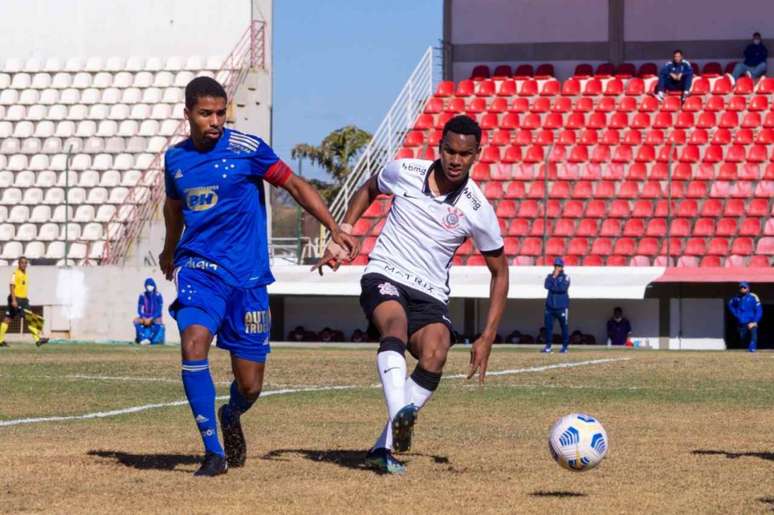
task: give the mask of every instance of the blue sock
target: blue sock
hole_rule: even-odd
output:
[[[224,424],[230,424],[234,422],[254,404],[255,400],[249,400],[240,392],[236,381],[232,381],[230,389],[230,398],[223,411],[223,420]]]
[[[218,439],[217,424],[215,413],[215,402],[216,390],[209,369],[208,360],[182,360],[182,379],[186,395],[205,447],[205,451],[215,453],[223,456],[225,453]]]

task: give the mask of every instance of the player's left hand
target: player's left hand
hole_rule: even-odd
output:
[[[473,343],[471,351],[469,370],[467,377],[467,379],[471,379],[478,370],[479,373],[479,384],[483,385],[485,381],[486,372],[494,338],[483,334]]]
[[[338,269],[342,262],[346,261],[347,255],[346,251],[339,245],[334,242],[330,242],[326,248],[325,252],[318,262],[318,263],[313,266],[311,270],[316,271],[322,276],[324,267],[327,266],[334,271]]]
[[[345,253],[346,251],[349,260],[353,260],[359,254],[360,248],[360,243],[358,239],[347,233],[342,231],[335,231],[331,233],[332,241],[338,245]]]

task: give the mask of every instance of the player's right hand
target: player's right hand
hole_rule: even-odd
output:
[[[360,243],[358,239],[343,231],[333,231],[331,234],[332,242],[339,246],[342,251],[346,253],[349,260],[353,260],[359,253],[360,247]]]
[[[15,299],[11,299],[11,303],[10,304],[13,309],[17,309],[18,307],[18,305]]]
[[[336,271],[342,263],[348,260],[348,256],[347,251],[334,241],[329,242],[323,255],[318,262],[318,263],[313,266],[311,270],[316,271],[322,276],[324,267],[327,266],[334,271]]]
[[[172,252],[167,252],[166,250],[159,253],[159,262],[161,270],[164,274],[167,280],[172,281],[174,273],[173,254]]]

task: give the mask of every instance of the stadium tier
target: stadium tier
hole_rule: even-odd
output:
[[[576,65],[573,76],[578,77],[609,77],[613,76],[624,79],[634,77],[646,78],[656,76],[658,72],[658,66],[650,61],[639,65],[632,63],[623,63],[617,66],[612,63],[601,63],[595,67],[587,62]],[[553,64],[546,63],[536,66],[529,64],[520,64],[513,68],[508,64],[497,65],[490,72],[490,66],[481,64],[474,67],[470,75],[471,80],[519,78],[547,78],[555,76]],[[727,62],[725,66],[715,61],[708,61],[701,66],[691,61],[691,66],[695,74],[704,76],[705,78],[716,77],[724,73],[731,73],[736,65],[736,61]]]
[[[663,266],[669,264],[686,267],[709,266],[769,266],[774,252],[774,223],[771,219],[774,190],[774,78],[764,78],[756,83],[744,76],[735,83],[714,64],[705,66],[707,74],[694,78],[690,95],[682,104],[679,96],[667,96],[662,103],[652,95],[657,79],[653,76],[574,76],[562,82],[548,75],[499,78],[509,70],[495,71],[496,78],[441,82],[406,137],[397,157],[435,159],[443,125],[450,117],[464,112],[478,120],[483,129],[482,154],[471,175],[495,207],[505,239],[505,250],[512,265],[543,265],[562,255],[570,265],[603,266]],[[353,229],[365,238],[362,253],[353,264],[364,264],[382,225],[390,200],[384,197],[373,204]],[[483,265],[470,240],[457,251],[455,264]]]
[[[105,241],[121,238],[125,226],[135,215],[137,206],[147,201],[150,193],[148,186],[153,184],[162,167],[160,156],[177,130],[182,116],[184,86],[197,74],[212,74],[221,67],[222,58],[116,58],[60,59],[7,60],[0,72],[0,248],[0,264],[6,264],[23,254],[32,259],[64,260],[67,239],[68,257],[78,262],[100,262]]]

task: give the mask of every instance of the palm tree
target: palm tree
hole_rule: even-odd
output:
[[[321,167],[332,177],[332,183],[316,180],[311,181],[320,191],[324,198],[328,201],[335,197],[343,182],[350,173],[364,147],[369,143],[372,137],[370,133],[353,125],[348,125],[332,132],[326,136],[318,146],[303,143],[295,145],[291,151],[292,159],[304,158]]]

